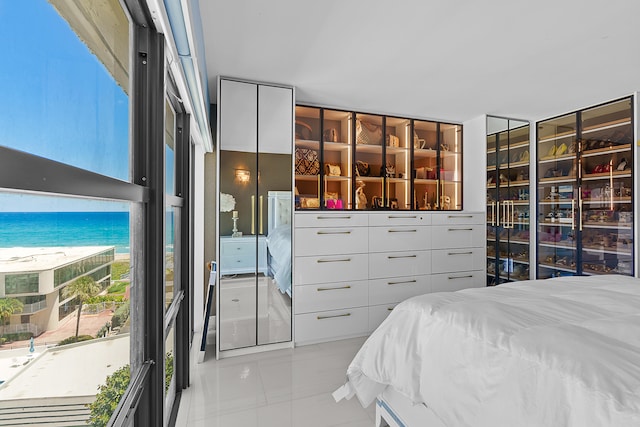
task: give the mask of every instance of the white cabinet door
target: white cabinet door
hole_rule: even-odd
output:
[[[296,256],[326,255],[356,253],[366,253],[368,250],[368,229],[365,227],[341,227],[336,228],[297,228],[294,237]]]
[[[257,153],[257,146],[258,92],[255,84],[241,82],[230,80],[220,79],[220,119],[219,123],[220,145],[221,150],[249,152]]]
[[[400,252],[376,253],[369,253],[369,279],[409,276],[412,275],[423,275],[431,273],[431,269],[432,259],[430,251],[404,251]]]
[[[433,214],[432,223],[434,225],[478,224],[484,224],[485,220],[484,213],[472,212],[474,213],[437,213]]]
[[[368,277],[368,254],[351,254],[327,256],[319,256],[297,257],[295,259],[294,285],[298,285],[341,282],[355,280],[366,280]]]
[[[473,224],[471,225],[457,225],[443,226],[445,225],[432,226],[432,249],[457,248],[462,248],[483,247],[485,243],[485,225]]]
[[[288,154],[292,154],[293,89],[287,88],[264,85],[258,85],[258,121],[259,149],[260,153]]]
[[[376,227],[369,227],[369,252],[384,252],[397,251],[420,250],[429,249],[431,242],[431,226],[416,226],[408,225],[406,226]]]
[[[294,304],[296,314],[349,308],[350,307],[357,307],[368,306],[368,293],[369,285],[367,280],[362,281],[355,281],[312,285],[296,286]]]
[[[396,278],[369,280],[369,305],[375,305],[401,302],[408,298],[419,295],[425,294],[431,292],[431,276],[427,275],[421,276],[413,276]]]
[[[436,273],[457,272],[477,270],[482,270],[484,267],[485,257],[483,248],[459,248],[457,249],[431,250],[432,260],[432,272]]]
[[[295,316],[295,340],[297,344],[307,344],[320,341],[366,335],[368,332],[369,326],[368,317],[369,311],[368,307],[360,307],[345,309],[314,313],[300,314]]]

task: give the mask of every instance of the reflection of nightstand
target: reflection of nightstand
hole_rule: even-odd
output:
[[[240,237],[220,236],[220,275],[252,273],[256,271],[256,241],[257,243],[257,272],[266,274],[267,270],[267,253],[266,236],[262,235],[256,236],[249,235]]]

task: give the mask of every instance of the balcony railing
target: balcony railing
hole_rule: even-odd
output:
[[[0,326],[0,330],[3,330],[3,334],[7,334],[21,333],[30,332],[35,336],[39,336],[40,331],[37,325],[29,323],[23,324],[17,324],[5,325],[4,328]]]
[[[46,300],[44,300],[36,303],[28,304],[24,304],[23,308],[20,314],[31,314],[37,312],[46,308],[47,307]]]

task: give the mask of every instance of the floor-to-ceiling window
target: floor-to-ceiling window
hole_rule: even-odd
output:
[[[188,176],[189,158],[181,155],[184,134],[188,135],[188,116],[170,96],[165,99],[164,39],[145,21],[145,2],[127,1],[56,0],[0,1],[0,44],[4,58],[0,83],[0,416],[17,424],[74,422],[95,425],[166,425],[176,391],[186,385],[184,378],[176,382],[174,372],[182,363],[186,346],[176,323],[182,321],[183,273],[183,248],[189,248],[182,206],[187,205],[183,176]]]

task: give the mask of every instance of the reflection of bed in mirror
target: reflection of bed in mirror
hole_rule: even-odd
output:
[[[268,276],[273,278],[280,291],[291,296],[291,275],[292,271],[291,246],[291,239],[292,227],[291,220],[292,216],[291,207],[291,191],[268,191],[268,221],[267,252]]]

